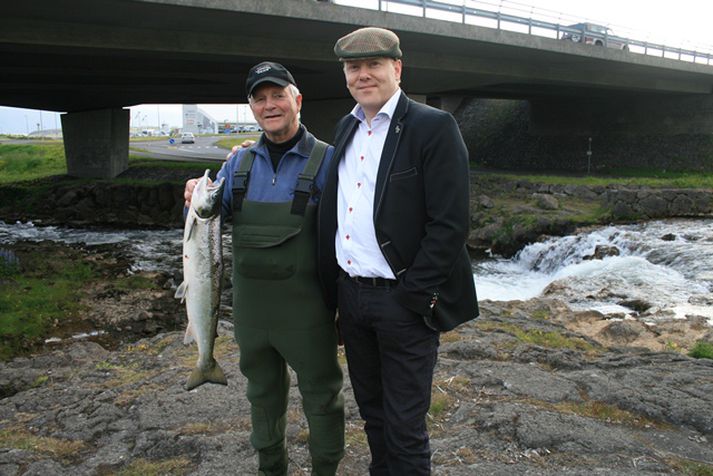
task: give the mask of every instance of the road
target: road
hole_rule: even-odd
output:
[[[169,139],[148,141],[133,140],[130,144],[130,154],[135,155],[162,159],[183,160],[190,160],[221,161],[225,160],[227,150],[218,147],[215,143],[224,137],[210,136],[196,136],[194,144],[181,144],[179,137],[174,144],[169,144]],[[230,137],[235,139],[236,143],[242,141],[242,137],[234,135]]]
[[[226,136],[196,136],[194,144],[180,144],[180,138],[176,138],[174,144],[170,144],[168,137],[161,140],[148,140],[134,139],[129,144],[131,155],[152,158],[185,161],[224,161],[228,151],[217,146],[216,142],[226,137],[232,138],[237,145],[246,139],[258,140],[255,133]],[[15,139],[0,139],[1,144],[46,144],[54,142],[47,140]],[[57,144],[62,141],[53,141]]]

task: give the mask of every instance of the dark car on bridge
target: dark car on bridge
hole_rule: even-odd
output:
[[[628,51],[629,47],[625,39],[615,36],[612,30],[605,26],[589,23],[579,23],[565,27],[567,28],[560,39],[565,40],[599,46],[605,46]]]

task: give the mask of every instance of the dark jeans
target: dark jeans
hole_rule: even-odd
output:
[[[370,475],[430,475],[430,448],[425,418],[430,406],[432,380],[439,342],[439,334],[425,325],[421,316],[403,307],[394,299],[391,287],[359,283],[343,275],[338,284],[339,323],[344,342],[350,377],[355,395],[365,427],[372,458],[370,469]]]

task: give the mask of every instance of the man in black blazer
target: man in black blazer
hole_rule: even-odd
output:
[[[469,225],[469,173],[468,154],[456,123],[450,114],[410,100],[399,88],[402,66],[399,39],[393,32],[379,28],[361,28],[336,41],[335,52],[343,64],[348,88],[358,105],[337,124],[334,157],[320,203],[319,228],[319,270],[328,302],[339,310],[339,324],[343,339],[354,393],[363,419],[372,457],[369,472],[373,475],[430,475],[430,451],[425,419],[430,405],[431,387],[440,333],[479,315],[470,261],[465,246]]]

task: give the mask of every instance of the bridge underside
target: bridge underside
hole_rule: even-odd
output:
[[[292,71],[305,98],[304,113],[305,124],[322,137],[330,140],[334,119],[349,110],[350,103],[340,65],[331,51],[335,40],[360,25],[384,26],[397,32],[401,39],[405,66],[402,85],[407,92],[428,98],[429,102],[454,110],[457,96],[530,99],[535,104],[566,104],[570,99],[645,96],[644,102],[656,95],[670,96],[675,103],[678,95],[710,95],[713,91],[713,67],[635,54],[517,33],[449,22],[353,8],[309,0],[230,0],[74,0],[71,8],[53,0],[38,0],[4,4],[0,22],[0,104],[68,112],[66,124],[74,114],[90,111],[115,111],[107,114],[114,118],[97,124],[92,133],[82,128],[65,129],[65,138],[74,143],[88,142],[99,127],[104,138],[115,135],[120,108],[145,103],[245,103],[244,81],[249,67],[265,59],[282,62]],[[91,154],[77,156],[76,147],[66,150],[80,162]],[[116,138],[109,141],[116,147],[125,148]],[[104,146],[96,146],[96,155],[101,155]],[[655,106],[648,111],[657,115]],[[104,169],[117,170],[110,164]]]

